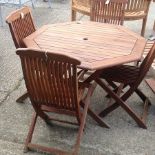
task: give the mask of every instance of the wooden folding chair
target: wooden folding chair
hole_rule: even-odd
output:
[[[90,97],[92,93],[93,88],[90,84],[82,83],[78,83],[77,69],[77,65],[80,65],[80,61],[70,57],[58,54],[51,53],[29,49],[18,49],[16,53],[20,56],[24,77],[28,93],[33,107],[35,111],[29,131],[25,144],[25,151],[28,151],[28,149],[38,149],[47,152],[59,154],[78,154],[78,152],[86,120],[87,110],[101,126],[108,127],[100,118],[91,111],[89,107],[90,101]],[[46,123],[50,123],[51,120],[60,122],[61,123],[66,123],[79,126],[78,136],[72,152],[66,151],[59,149],[42,146],[37,144],[33,144],[31,141],[37,119],[38,116],[42,118]],[[67,115],[75,117],[78,120],[75,122],[67,121],[54,118],[50,117],[47,113],[52,112],[59,114]]]
[[[26,47],[23,41],[23,39],[31,34],[36,31],[36,29],[33,21],[31,12],[29,8],[27,7],[22,7],[22,8],[15,11],[10,14],[6,19],[6,23],[8,23],[14,44],[16,48],[24,48]],[[28,96],[28,94],[26,93],[24,94],[15,101],[17,102],[23,102]]]
[[[124,19],[125,7],[127,3],[127,0],[109,0],[111,1],[105,0],[95,0],[91,1],[90,18],[91,21],[101,22],[114,24],[123,25]]]
[[[140,66],[133,66],[123,65],[110,68],[103,70],[103,71],[100,76],[100,78],[97,78],[96,81],[116,102],[111,105],[105,109],[100,113],[100,116],[104,117],[105,116],[120,106],[134,119],[139,126],[143,128],[147,128],[145,121],[148,108],[148,104],[149,106],[151,104],[147,97],[145,96],[143,92],[138,89],[138,87],[144,78],[146,74],[151,66],[155,57],[155,42],[154,44],[149,52],[143,61]],[[127,105],[126,101],[135,91],[139,97],[145,102],[144,107],[144,111],[141,118],[137,113],[136,113],[133,111],[129,105]],[[125,92],[124,88],[123,91],[124,92],[122,95],[117,94],[117,91],[119,87],[115,88],[115,90],[111,89],[103,80],[100,79],[104,79],[113,87],[114,87],[111,83],[116,84],[113,82],[117,82],[118,83],[125,88],[128,86],[130,88]]]

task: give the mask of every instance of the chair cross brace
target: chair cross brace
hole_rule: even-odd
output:
[[[144,100],[144,96],[140,93],[142,93],[141,91],[136,88],[133,87],[131,88],[121,97],[115,93],[105,84],[106,83],[101,80],[102,79],[97,78],[95,81],[112,97],[116,102],[104,110],[98,115],[102,116],[106,116],[106,115],[120,106],[133,118],[138,125],[138,126],[143,128],[145,129],[147,128],[144,122],[144,119],[138,116],[125,102],[131,95],[135,90],[136,92],[136,93],[140,95],[141,94],[141,97],[142,95]],[[145,110],[147,110],[149,109],[145,107]],[[148,102],[148,105],[150,105],[150,102]],[[144,114],[143,116],[145,116]]]

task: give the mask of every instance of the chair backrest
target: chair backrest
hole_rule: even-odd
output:
[[[125,11],[130,12],[136,12],[143,11],[147,13],[149,9],[149,6],[151,2],[151,0],[128,0],[125,10]]]
[[[152,47],[145,58],[144,59],[140,66],[140,74],[138,79],[139,81],[143,80],[143,79],[149,70],[155,58],[155,41]]]
[[[71,112],[76,115],[80,115],[80,111],[78,97],[78,90],[77,69],[77,65],[80,65],[80,61],[73,58],[71,58],[67,56],[54,53],[50,53],[42,51],[30,49],[18,49],[16,53],[20,56],[25,81],[29,96],[33,105],[39,107],[43,105],[60,110],[60,108],[62,113],[66,111]]]
[[[32,17],[30,9],[28,7],[24,7],[22,8],[17,10],[11,13],[6,19],[6,21],[9,25],[10,31],[16,48],[24,48],[25,46],[23,42],[23,39],[32,33],[36,31],[36,30]]]
[[[107,0],[92,0],[91,3],[91,9],[90,18],[92,21],[108,23],[114,24],[123,25],[124,18],[124,14],[126,3],[127,5],[127,0],[109,0],[111,1]]]

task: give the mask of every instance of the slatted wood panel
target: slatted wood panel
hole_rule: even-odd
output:
[[[23,42],[23,38],[27,37],[28,36],[34,32],[36,31],[35,25],[34,25],[30,9],[28,7],[24,7],[22,8],[17,10],[11,13],[6,19],[6,21],[9,25],[10,31],[12,35],[13,40],[16,47],[17,48],[21,48],[25,47],[25,44]]]
[[[151,79],[146,79],[146,82],[153,92],[155,95],[155,78],[149,78]]]
[[[131,11],[133,12],[136,11],[134,12],[143,11],[147,10],[148,4],[150,0],[128,0],[128,5],[127,3],[126,11]]]
[[[143,55],[143,58],[145,58],[152,47],[154,43],[154,41],[150,41],[148,40],[145,47]],[[154,60],[151,66],[152,66],[153,69],[155,69],[155,60]]]
[[[74,114],[79,114],[78,92],[77,73],[76,75],[77,68],[76,66],[80,64],[80,61],[61,55],[49,53],[45,54],[45,52],[39,51],[40,52],[36,51],[28,50],[26,51],[18,51],[17,55],[18,54],[19,54],[21,59],[24,76],[26,84],[32,104],[36,104],[34,105],[37,106],[45,105],[53,108],[75,112]]]
[[[128,1],[125,11],[125,20],[135,20],[147,18],[148,13],[150,4],[151,2],[151,0],[128,0]]]
[[[107,4],[107,0],[93,0],[91,4],[90,17],[92,21],[108,23],[114,24],[123,25],[125,9],[126,3],[127,5],[127,0],[110,0]]]
[[[140,66],[140,70],[142,78],[144,78],[144,77],[149,69],[150,69],[151,65],[153,65],[153,64],[155,57],[155,42],[154,42],[148,53],[144,59],[141,65]]]
[[[32,35],[31,35],[24,40],[25,44],[29,47],[33,47],[43,49],[47,51],[50,51],[58,53],[62,53],[71,56],[80,60],[82,64],[80,66],[81,68],[90,69],[90,70],[103,68],[122,63],[130,62],[141,58],[142,52],[145,45],[145,39],[123,27],[124,26],[117,26],[110,24],[106,24],[94,22],[84,22],[80,23],[72,22],[70,23],[58,24],[46,26],[41,29]]]

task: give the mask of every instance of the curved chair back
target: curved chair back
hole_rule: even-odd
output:
[[[123,25],[124,17],[125,7],[127,3],[127,0],[109,0],[111,1],[107,0],[94,0],[92,1],[91,2],[91,13],[90,17],[92,21],[108,23],[114,24]]]
[[[28,7],[24,7],[22,8],[17,10],[11,13],[6,19],[6,21],[9,25],[10,31],[16,48],[24,48],[25,46],[23,42],[23,39],[32,33],[36,31],[36,30],[32,17],[30,9]]]

